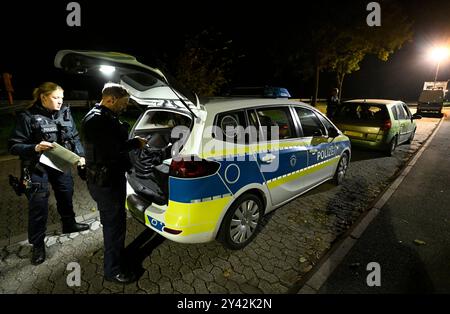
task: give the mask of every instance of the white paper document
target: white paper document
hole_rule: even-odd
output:
[[[80,156],[65,148],[57,143],[53,142],[53,148],[48,150],[44,151],[39,160],[39,162],[59,171],[65,172],[72,168],[73,165],[77,164],[80,159]]]

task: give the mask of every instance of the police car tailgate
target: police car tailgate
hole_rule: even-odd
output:
[[[192,105],[197,104],[197,100],[196,95],[187,90],[180,84],[167,74],[162,73],[159,69],[148,66],[137,61],[135,57],[127,54],[114,52],[72,50],[61,50],[57,52],[54,61],[54,66],[70,73],[103,77],[105,82],[110,81],[123,84],[129,89],[131,96],[137,100],[137,102],[145,105],[150,104],[154,104],[153,100],[180,100],[183,106],[190,110],[184,100],[189,101]]]

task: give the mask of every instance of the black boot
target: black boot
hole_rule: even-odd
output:
[[[109,277],[105,276],[105,280],[108,281],[117,283],[122,284],[128,284],[136,281],[138,279],[137,278],[136,274],[130,271],[126,271],[128,272],[121,272],[112,277]]]
[[[87,224],[73,222],[71,223],[63,223],[63,228],[62,232],[63,234],[68,233],[78,232],[82,231],[87,230],[89,229],[89,225]]]
[[[33,246],[32,251],[31,264],[34,265],[38,265],[44,262],[46,257],[45,249],[45,245],[41,245],[37,246]]]

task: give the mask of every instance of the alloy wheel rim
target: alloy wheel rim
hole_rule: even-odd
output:
[[[347,167],[348,167],[347,162],[347,157],[348,156],[344,155],[341,160],[339,165],[338,172],[338,180],[340,183],[343,179],[346,173]]]
[[[240,204],[236,209],[233,215],[230,225],[230,236],[234,243],[243,243],[249,239],[254,233],[258,224],[259,218],[259,207],[257,203],[253,200],[247,200]]]

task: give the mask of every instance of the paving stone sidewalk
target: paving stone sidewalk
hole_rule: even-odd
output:
[[[339,188],[327,183],[294,200],[265,217],[263,221],[264,226],[253,242],[241,251],[226,250],[217,242],[189,245],[172,242],[150,232],[131,217],[127,223],[127,244],[140,247],[139,252],[142,256],[136,260],[143,271],[138,282],[125,286],[103,281],[103,243],[101,227],[97,217],[87,221],[92,225],[90,231],[79,234],[51,236],[47,238],[48,259],[39,266],[30,266],[30,247],[26,241],[4,247],[0,252],[0,293],[296,293],[301,280],[328,250],[336,239],[351,226],[394,178],[396,174],[431,133],[439,120],[428,118],[420,120],[416,137],[412,144],[400,146],[393,157],[385,157],[380,153],[354,150],[352,161],[344,184]],[[9,223],[14,224],[14,219],[22,219],[20,223],[16,223],[14,231],[19,232],[26,230],[25,207],[21,209],[22,216],[12,214],[11,205],[18,202],[15,198],[6,203],[2,194],[0,198],[1,214],[7,213]],[[66,283],[67,275],[71,272],[65,269],[70,261],[81,264],[81,287],[69,287]],[[76,181],[76,194],[80,194],[76,200],[79,213],[88,212],[95,205],[88,196],[82,197],[80,183]],[[0,162],[0,174],[6,173],[4,167],[5,162]]]

